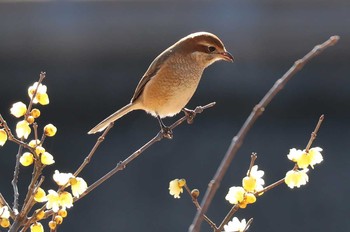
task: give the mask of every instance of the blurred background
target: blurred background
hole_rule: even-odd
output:
[[[324,148],[324,162],[309,173],[310,183],[299,189],[290,189],[283,185],[265,194],[254,204],[235,214],[240,218],[255,218],[250,231],[268,232],[317,231],[350,231],[348,196],[350,192],[349,180],[350,92],[350,16],[350,4],[349,0],[321,1],[314,0],[304,1],[253,1],[235,0],[231,1],[0,1],[0,111],[13,129],[17,120],[9,114],[9,109],[15,101],[28,102],[27,88],[38,79],[40,71],[47,71],[47,78],[44,82],[48,88],[50,104],[40,108],[42,115],[37,121],[41,128],[49,122],[59,127],[56,137],[47,139],[45,148],[55,156],[56,164],[45,169],[44,189],[57,189],[51,178],[55,169],[65,172],[74,172],[91,149],[99,135],[87,135],[87,131],[104,118],[130,101],[138,81],[156,56],[179,39],[192,32],[207,31],[217,34],[235,58],[235,63],[218,62],[207,69],[194,97],[189,104],[189,108],[215,101],[217,105],[197,117],[192,125],[183,124],[175,130],[173,140],[164,140],[154,145],[122,171],[73,206],[59,231],[165,231],[172,232],[187,231],[196,211],[189,197],[185,193],[179,201],[168,194],[168,182],[175,178],[185,178],[190,188],[198,188],[203,195],[233,137],[237,133],[254,106],[293,63],[318,44],[336,34],[342,37],[338,44],[314,59],[288,83],[267,108],[248,135],[224,179],[207,215],[218,225],[231,207],[224,198],[230,186],[239,185],[248,168],[252,151],[258,153],[258,166],[265,171],[265,182],[269,184],[283,177],[293,165],[286,156],[291,147],[304,149],[320,115],[325,113],[325,119],[314,145]],[[159,131],[158,121],[140,110],[125,116],[117,122],[81,176],[91,184],[140,147]],[[11,203],[13,196],[11,182],[17,147],[9,142],[0,151],[0,191]],[[21,203],[31,174],[31,167],[21,168],[20,179]],[[164,120],[169,125],[182,115]],[[204,222],[201,231],[212,231]]]

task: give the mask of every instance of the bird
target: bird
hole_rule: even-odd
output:
[[[172,138],[172,131],[162,122],[162,118],[171,117],[182,111],[190,113],[185,107],[196,91],[204,70],[209,66],[215,62],[221,60],[233,62],[234,58],[226,49],[222,41],[214,34],[207,32],[195,32],[184,37],[168,48],[155,58],[139,82],[129,104],[126,105],[115,112],[102,121],[90,130],[87,134],[93,134],[105,130],[110,124],[132,111],[137,110],[143,110],[157,118],[162,131],[168,138]]]

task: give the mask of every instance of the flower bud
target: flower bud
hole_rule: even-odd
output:
[[[57,226],[57,223],[54,221],[50,221],[48,224],[50,229],[53,230],[55,230]]]
[[[33,124],[35,120],[33,116],[28,116],[26,120],[29,124]]]
[[[186,180],[185,179],[182,179],[178,180],[178,183],[179,187],[182,187],[186,185]]]
[[[61,216],[57,215],[56,215],[54,219],[54,220],[58,225],[62,224],[63,220],[63,218]]]
[[[191,196],[196,199],[198,198],[200,193],[198,189],[193,189],[191,192]]]
[[[45,135],[51,137],[55,135],[57,131],[57,129],[53,124],[49,124],[44,127],[44,131]]]
[[[31,110],[33,111],[29,112],[31,113],[29,114],[35,118],[38,118],[39,117],[41,113],[39,109],[35,108]]]
[[[43,219],[45,215],[45,212],[42,210],[39,209],[35,211],[36,213],[36,218],[39,220]]]
[[[67,215],[67,211],[63,209],[61,209],[58,211],[58,215],[62,217],[63,218],[65,218]]]
[[[0,226],[4,228],[8,228],[10,226],[10,222],[9,219],[3,218],[1,218],[0,221]]]
[[[35,223],[30,226],[31,232],[44,232],[44,229],[41,223],[37,222]]]

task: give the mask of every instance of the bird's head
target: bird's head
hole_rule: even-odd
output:
[[[224,45],[220,39],[215,35],[211,33],[205,32],[198,32],[189,35],[183,38],[177,42],[174,46],[176,50],[184,55],[189,55],[197,62],[205,67],[206,67],[219,60],[223,60],[231,62],[234,60],[233,56],[225,49]]]

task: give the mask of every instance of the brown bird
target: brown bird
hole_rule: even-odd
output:
[[[102,121],[88,132],[90,135],[104,130],[110,124],[133,110],[143,110],[157,118],[163,132],[171,139],[171,131],[162,122],[161,118],[174,116],[184,109],[196,90],[202,75],[204,69],[216,61],[220,60],[233,61],[233,57],[225,48],[223,43],[216,35],[206,32],[197,32],[184,37],[157,56],[139,82],[130,103],[120,109]]]

